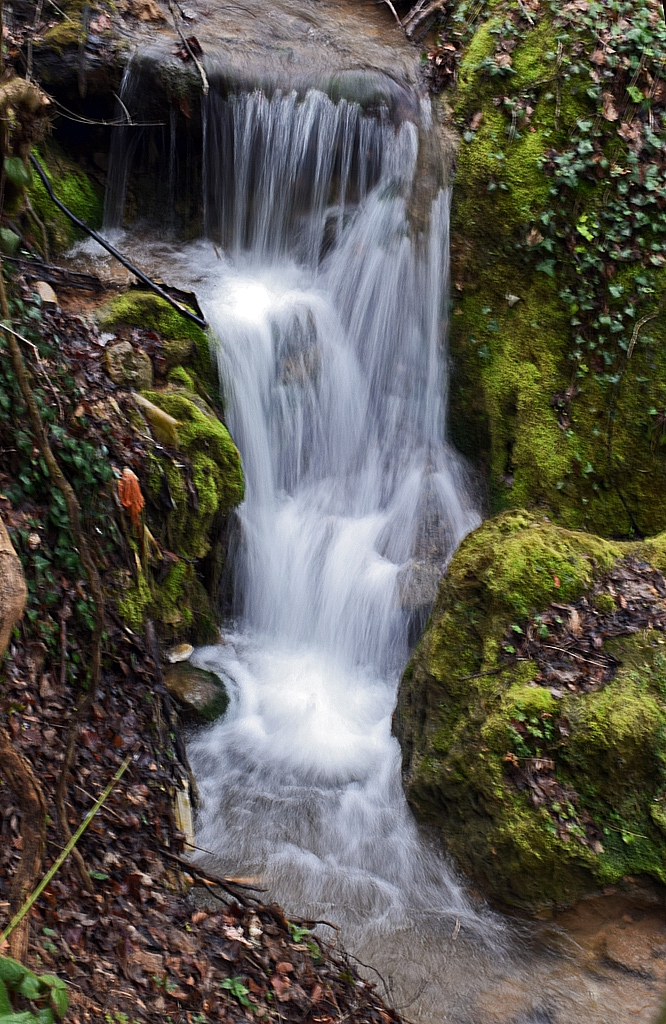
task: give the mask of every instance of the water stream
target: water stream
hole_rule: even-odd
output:
[[[465,466],[446,440],[447,359],[444,343],[448,280],[449,197],[440,167],[426,196],[415,197],[419,146],[432,130],[429,103],[420,102],[421,116],[397,121],[383,109],[365,112],[356,103],[311,91],[211,93],[203,110],[202,199],[205,238],[183,245],[149,231],[124,239],[131,252],[178,285],[194,287],[212,327],[229,425],[243,456],[247,497],[239,511],[241,540],[234,558],[234,615],[219,644],[196,652],[195,663],[220,674],[232,699],[224,719],[192,737],[189,750],[203,799],[196,839],[218,870],[257,877],[290,912],[339,924],[347,948],[379,969],[408,1018],[428,1024],[509,1022],[531,1024],[650,1020],[627,1008],[626,991],[573,965],[577,951],[485,909],[416,826],[401,790],[399,746],[390,729],[397,686],[409,652],[410,635],[422,627],[440,575],[461,539],[480,522]],[[118,225],[131,162],[121,141],[107,210]],[[167,205],[173,205],[175,148],[169,143]]]
[[[197,662],[224,677],[233,699],[225,719],[192,741],[190,752],[203,795],[198,844],[217,853],[225,868],[258,874],[289,906],[316,917],[343,918],[359,944],[369,934],[414,925],[415,914],[436,915],[452,934],[457,918],[473,927],[478,921],[449,868],[422,846],[401,790],[398,745],[390,730],[399,674],[406,661],[411,589],[441,571],[462,537],[478,523],[459,460],[444,439],[446,380],[442,330],[448,250],[448,197],[443,190],[432,201],[425,235],[414,235],[407,216],[419,145],[417,126],[364,117],[358,107],[312,92],[299,105],[293,96],[246,95],[229,104],[234,143],[233,182],[217,170],[233,200],[209,213],[211,231],[230,234],[230,250],[205,307],[216,336],[230,427],[244,457],[248,494],[240,511],[242,542],[236,559],[237,623],[221,646],[198,653]]]

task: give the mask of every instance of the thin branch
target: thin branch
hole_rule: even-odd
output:
[[[36,901],[62,865],[68,856],[74,849],[79,840],[126,770],[130,763],[132,755],[128,755],[102,794],[88,812],[52,866],[32,894],[14,916],[0,936],[0,948],[20,922],[29,912]]]
[[[402,29],[402,23],[393,4],[390,0],[382,0],[382,2],[386,3],[392,12],[398,27]],[[666,0],[663,1],[666,3]]]
[[[169,7],[174,20],[174,25],[184,47],[196,66],[202,81],[202,91],[204,96],[208,95],[209,89],[209,85],[205,70],[203,66],[195,54],[190,44],[181,29],[178,23],[178,18],[172,0],[168,0]]]
[[[659,309],[655,313],[645,316],[640,320],[636,324],[633,331],[631,341],[627,353],[627,360],[631,358],[635,345],[638,339],[639,333],[643,326],[644,326],[659,315],[663,301],[662,302]],[[666,5],[666,0],[663,1]]]

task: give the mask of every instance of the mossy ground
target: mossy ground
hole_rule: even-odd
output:
[[[644,545],[606,541],[584,533],[565,530],[524,511],[509,511],[489,520],[464,541],[450,566],[429,626],[402,680],[394,725],[402,746],[406,794],[419,817],[437,826],[455,859],[497,900],[530,908],[574,903],[579,896],[629,875],[646,875],[666,883],[666,816],[662,808],[666,795],[666,660],[661,632],[612,640],[620,665],[612,682],[594,692],[554,694],[534,681],[539,667],[534,660],[508,662],[506,636],[553,602],[569,603],[588,593],[595,582],[631,552],[656,564],[663,559],[664,536]],[[556,828],[548,807],[535,805],[512,781],[511,767],[517,763],[515,723],[518,718],[538,737],[539,755],[553,760],[556,785],[578,796],[569,831]],[[579,821],[585,819],[603,840],[599,847],[580,841]],[[566,723],[562,733],[555,731],[558,722]]]
[[[244,483],[240,456],[227,429],[209,405],[217,393],[217,379],[210,360],[208,337],[200,328],[177,313],[167,302],[152,293],[134,290],[114,298],[98,311],[98,323],[106,330],[124,326],[146,328],[160,334],[169,371],[163,385],[144,392],[144,397],[177,421],[178,448],[173,452],[161,446],[155,449],[145,470],[148,525],[167,553],[167,560],[146,569],[128,590],[122,604],[122,614],[134,629],[149,613],[160,623],[163,636],[182,639],[187,636],[198,642],[212,642],[217,636],[212,594],[204,587],[198,567],[214,549],[219,556],[218,536],[230,511],[243,500]],[[175,357],[184,361],[172,366]],[[168,557],[178,559],[169,565]]]
[[[589,92],[590,74],[585,54],[564,76],[559,57],[572,38],[554,18],[550,5],[544,4],[533,21],[514,30],[516,4],[500,2],[491,5],[463,49],[456,87],[441,99],[463,136],[459,149],[452,204],[452,306],[450,344],[453,360],[451,395],[451,430],[455,444],[487,472],[490,508],[543,507],[559,524],[616,538],[654,534],[666,528],[666,468],[661,411],[666,407],[666,314],[657,301],[666,281],[634,303],[636,324],[644,313],[653,316],[629,358],[619,349],[610,370],[603,365],[600,352],[590,358],[579,357],[570,303],[561,297],[579,258],[558,241],[548,262],[535,257],[553,201],[544,155],[566,149],[579,121],[588,116],[607,133],[614,154],[631,155],[617,134],[617,124],[603,121]],[[581,180],[570,198],[580,225],[589,223],[617,186],[611,167],[595,184]],[[499,64],[496,49],[498,37],[510,41],[510,68]],[[612,285],[616,292],[623,276],[637,268],[619,266]],[[608,314],[607,298],[599,294],[599,315]],[[646,245],[644,263],[652,272],[654,259]]]
[[[194,347],[189,350],[183,362],[187,364],[186,371],[193,381],[196,390],[203,390],[210,397],[218,395],[218,378],[210,356],[209,340],[205,332],[193,322],[186,319],[164,300],[154,293],[136,289],[126,292],[107,303],[99,313],[98,321],[105,330],[111,330],[122,324],[137,325],[156,331],[165,341],[165,349],[168,355],[170,342],[177,346],[190,339]]]

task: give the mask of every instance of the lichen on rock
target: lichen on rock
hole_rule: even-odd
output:
[[[458,863],[496,900],[533,909],[573,903],[581,896],[632,874],[666,883],[665,813],[666,767],[666,583],[662,575],[664,535],[647,543],[613,542],[558,527],[539,516],[516,510],[491,518],[465,540],[451,563],[429,625],[402,679],[394,723],[403,751],[403,773],[408,798],[419,818],[435,826]]]

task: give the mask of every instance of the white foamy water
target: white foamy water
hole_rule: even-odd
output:
[[[397,684],[408,653],[409,607],[405,608],[405,587],[415,562],[440,571],[465,533],[480,521],[466,494],[461,462],[445,441],[444,314],[447,282],[448,200],[443,190],[433,201],[426,235],[415,235],[406,211],[416,166],[419,130],[411,123],[396,126],[313,92],[300,104],[292,97],[245,95],[224,112],[234,127],[234,166],[220,166],[208,187],[211,230],[225,234],[225,208],[231,216],[230,251],[218,268],[214,288],[202,297],[215,336],[229,425],[243,456],[248,491],[240,513],[243,540],[236,561],[238,623],[223,645],[198,652],[197,663],[221,674],[233,699],[224,720],[195,738],[189,749],[204,801],[198,820],[198,845],[215,852],[228,870],[256,873],[285,901],[302,912],[344,920],[359,941],[367,930],[399,926],[420,907],[428,914],[471,923],[477,920],[445,862],[424,851],[401,789],[398,745],[390,730]],[[222,178],[231,205],[213,201]],[[323,260],[319,259],[328,231],[333,233]]]

